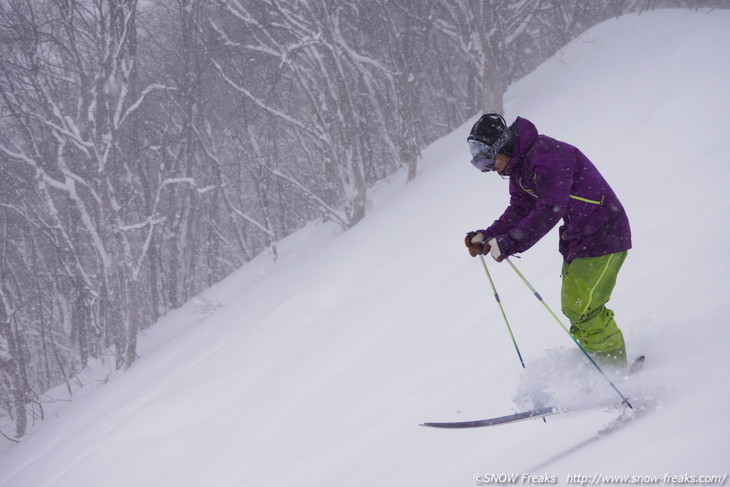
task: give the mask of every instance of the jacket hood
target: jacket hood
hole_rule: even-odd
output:
[[[511,173],[516,165],[520,162],[534,143],[538,136],[538,132],[536,126],[531,122],[525,118],[517,117],[510,127],[514,135],[514,145],[512,154],[505,170],[506,175]]]

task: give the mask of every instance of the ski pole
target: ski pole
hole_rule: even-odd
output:
[[[614,390],[622,399],[622,404],[626,404],[629,408],[633,409],[633,407],[626,396],[624,396],[621,392],[605,373],[585,349],[571,333],[569,330],[542,298],[540,295],[524,276],[511,261],[507,256],[505,259],[536,297],[545,307],[560,325],[563,329],[571,338],[578,347],[589,360],[592,364],[603,376]]]
[[[489,272],[485,261],[483,255],[479,254],[483,267],[488,278],[494,294],[496,300],[498,304],[511,338],[520,361],[523,368],[525,368],[525,365],[517,344],[515,338],[508,321],[495,286]]]

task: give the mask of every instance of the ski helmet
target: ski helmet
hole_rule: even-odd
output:
[[[489,113],[482,116],[474,125],[467,139],[468,141],[473,140],[480,142],[490,147],[493,153],[502,153],[510,156],[513,143],[513,135],[502,116],[495,113]]]

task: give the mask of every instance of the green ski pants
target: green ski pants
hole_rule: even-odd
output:
[[[622,365],[626,364],[626,352],[623,336],[614,319],[614,312],[606,307],[616,282],[617,275],[627,255],[627,251],[603,256],[586,258],[578,258],[570,262],[563,262],[561,300],[562,311],[571,323],[570,334],[595,358],[607,363]]]

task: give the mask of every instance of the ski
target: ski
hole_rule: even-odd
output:
[[[490,418],[479,420],[452,422],[432,422],[422,423],[420,426],[451,429],[485,427],[511,423],[538,418],[544,418],[548,416],[578,411],[592,408],[611,407],[615,405],[609,404],[595,404],[593,405],[586,405],[563,408],[553,407],[543,407],[499,417]],[[627,378],[641,370],[645,361],[645,356],[641,355],[634,360],[627,368]]]
[[[627,370],[627,376],[633,375],[639,372],[643,367],[646,359],[645,355],[641,355],[635,359],[629,366]]]
[[[453,422],[432,422],[422,423],[421,426],[440,428],[470,428],[492,426],[511,423],[536,418],[540,418],[561,413],[566,411],[553,407],[544,407],[499,417],[471,421]]]

